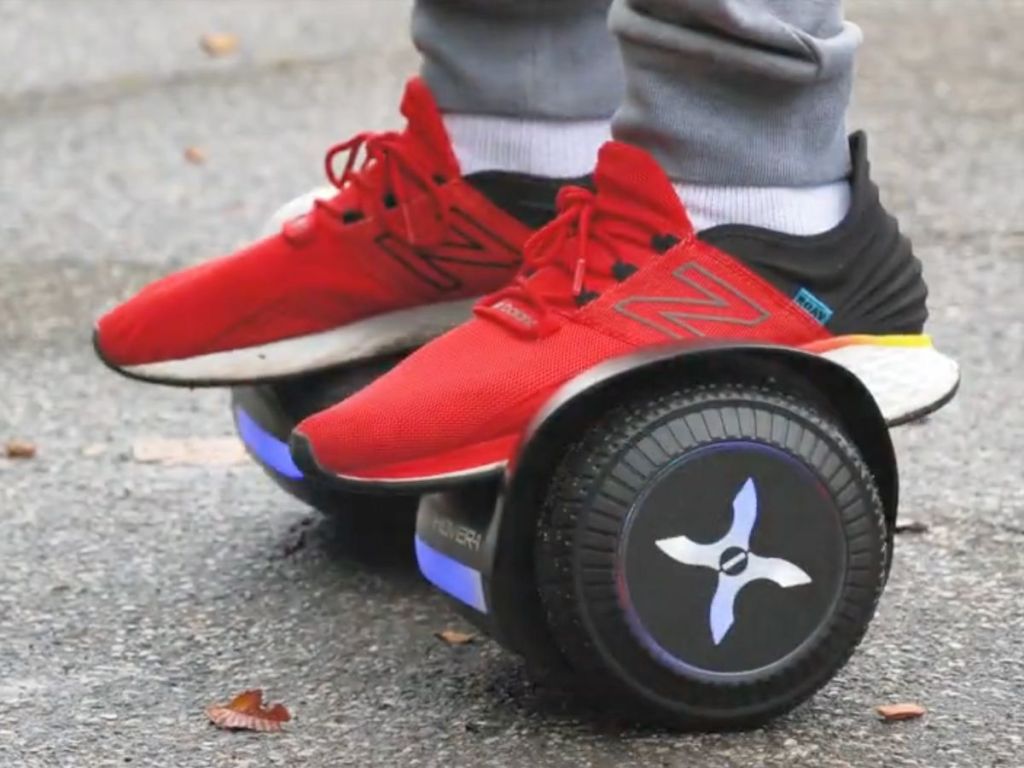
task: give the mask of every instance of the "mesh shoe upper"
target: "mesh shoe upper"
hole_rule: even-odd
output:
[[[439,113],[426,86],[416,78],[409,83],[401,106],[408,125],[402,133],[364,134],[334,148],[328,156],[328,175],[338,190],[333,197],[315,202],[309,212],[285,222],[280,231],[234,253],[184,270],[153,283],[98,320],[97,345],[104,358],[115,365],[126,366],[187,358],[317,333],[390,311],[481,295],[505,283],[519,266],[522,245],[531,230],[488,200],[462,178]]]

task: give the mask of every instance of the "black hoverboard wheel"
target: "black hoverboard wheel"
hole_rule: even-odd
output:
[[[231,391],[231,406],[237,432],[249,454],[281,488],[326,514],[338,518],[344,517],[355,531],[412,533],[418,498],[414,496],[370,496],[339,489],[323,479],[300,470],[291,458],[288,442],[291,431],[304,418],[343,400],[368,384],[395,365],[402,356],[392,356],[263,385],[234,387]]]
[[[586,432],[559,467],[549,487],[539,523],[535,558],[540,595],[549,626],[565,658],[591,693],[653,713],[714,726],[756,721],[794,707],[828,681],[847,660],[866,630],[884,583],[887,538],[883,510],[873,479],[853,444],[828,416],[777,391],[747,386],[709,386],[645,397],[623,404]]]
[[[596,385],[580,385],[539,417],[506,478],[423,497],[417,528],[417,555],[426,578],[456,599],[465,615],[536,667],[564,674],[589,701],[633,719],[705,729],[749,727],[792,709],[829,681],[846,662],[865,633],[886,580],[896,508],[896,467],[888,432],[872,398],[853,375],[833,364],[774,349],[700,352],[684,367],[667,357],[639,375],[608,375]]]

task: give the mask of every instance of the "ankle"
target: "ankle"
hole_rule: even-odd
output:
[[[591,172],[600,146],[611,137],[609,120],[543,120],[460,113],[445,113],[443,119],[464,175],[486,170],[510,171],[556,178],[569,178],[582,176]]]
[[[698,231],[725,224],[739,224],[755,226],[789,234],[806,236],[820,233],[836,227],[847,214],[850,204],[850,183],[844,179],[836,182],[806,187],[733,187],[675,183],[674,188],[687,209],[693,226]]]

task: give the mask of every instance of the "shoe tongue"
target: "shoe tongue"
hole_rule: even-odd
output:
[[[645,208],[645,213],[666,232],[682,238],[692,232],[692,227],[685,209],[670,181],[655,159],[645,151],[620,141],[609,141],[601,147],[594,176],[598,196],[616,206],[637,207]]]
[[[652,156],[636,147],[613,141],[603,145],[599,152],[593,181],[597,197],[603,209],[613,208],[628,213],[642,231],[652,236],[669,235],[680,241],[692,234],[692,226],[684,207],[671,183]],[[561,245],[566,249],[564,257],[537,270],[527,280],[533,290],[545,296],[550,305],[565,309],[578,305],[577,300],[588,295],[596,295],[616,282],[616,275],[596,274],[588,270],[580,298],[574,294],[572,263],[577,248],[575,241]],[[534,307],[512,295],[490,306],[504,316],[503,322],[529,328],[536,325],[538,317]],[[620,255],[631,267],[638,268],[658,253],[649,244],[639,248],[624,242]],[[589,248],[601,248],[600,244],[589,244]]]
[[[441,113],[432,94],[424,81],[417,76],[407,82],[400,109],[408,121],[405,134],[419,145],[427,154],[436,159],[439,169],[448,175],[459,175],[459,165],[443,122]]]

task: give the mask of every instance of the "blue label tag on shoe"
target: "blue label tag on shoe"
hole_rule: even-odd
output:
[[[823,325],[827,323],[834,313],[830,307],[805,288],[800,288],[794,298],[795,303],[799,306],[806,312]]]

